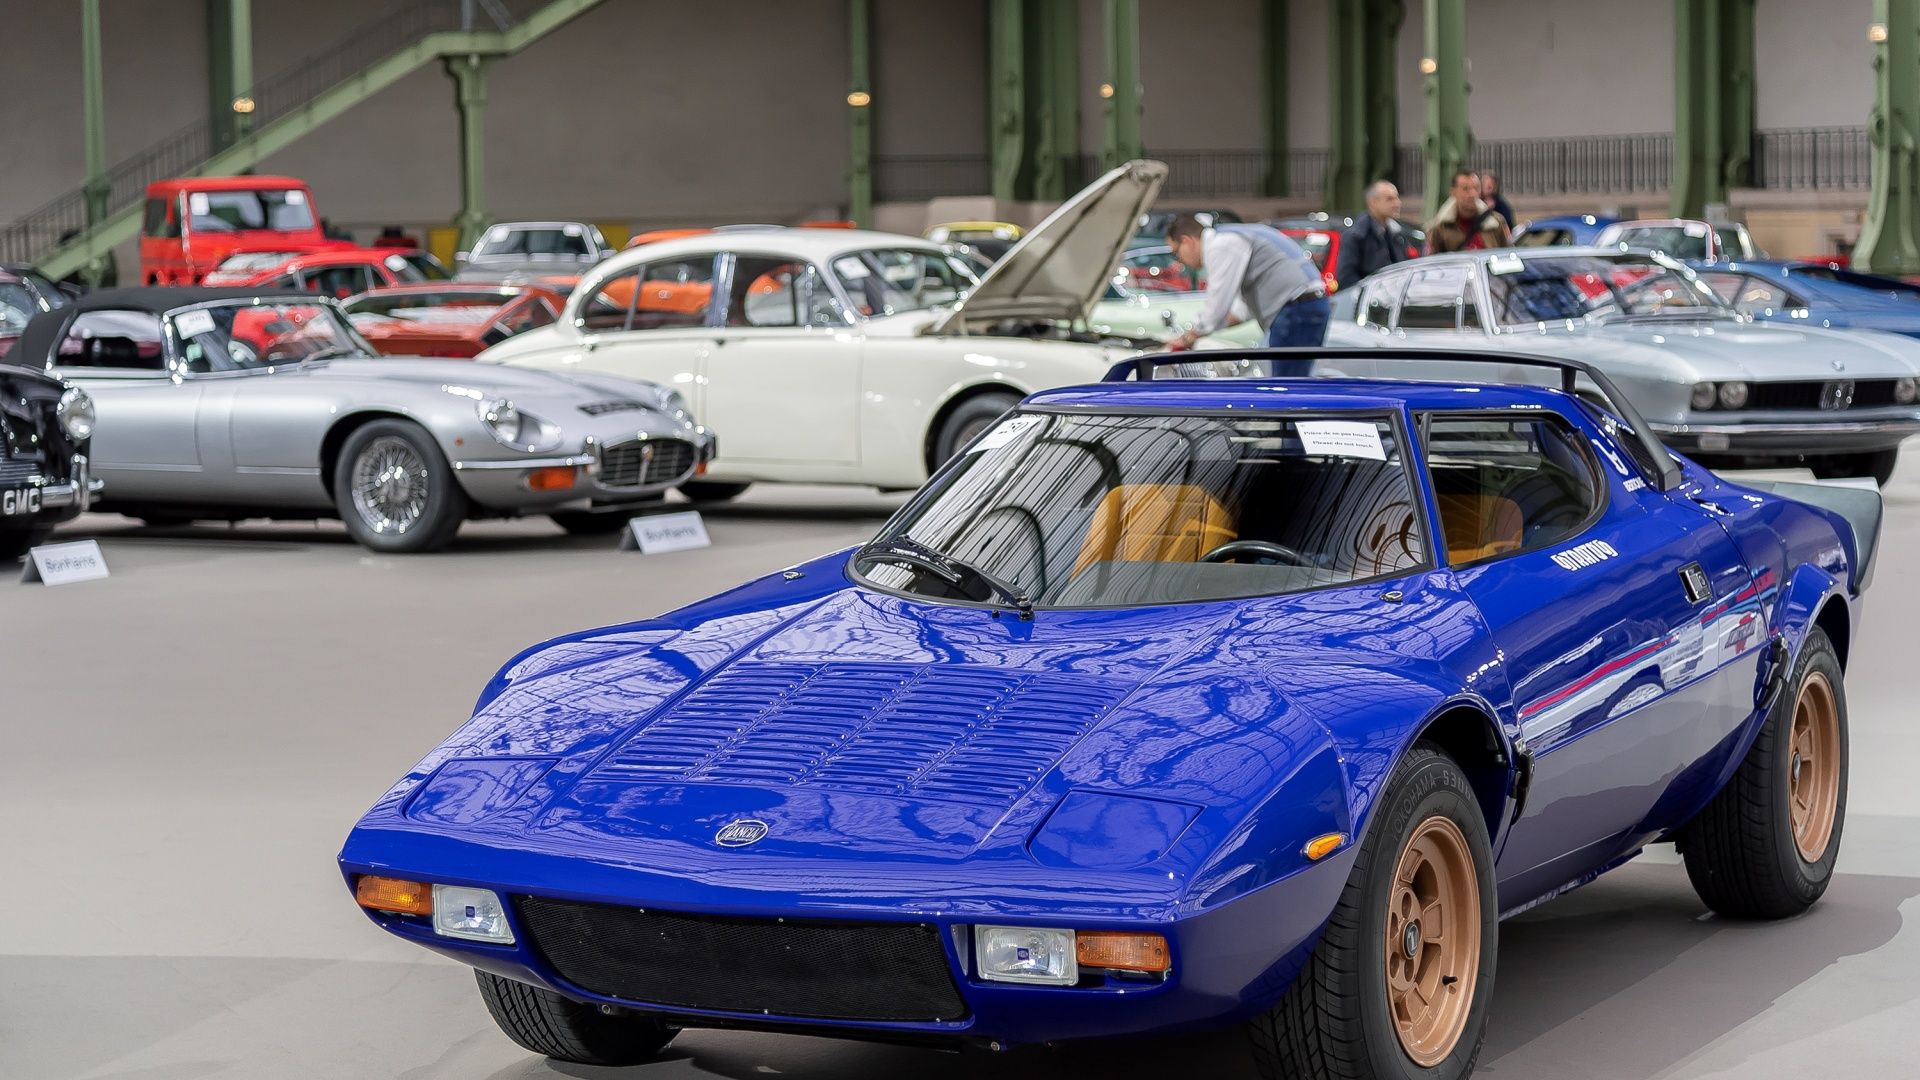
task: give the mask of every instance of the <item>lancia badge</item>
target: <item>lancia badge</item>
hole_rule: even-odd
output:
[[[763,839],[770,832],[767,823],[753,819],[740,819],[731,822],[720,828],[715,836],[715,841],[719,846],[733,848],[749,846]]]

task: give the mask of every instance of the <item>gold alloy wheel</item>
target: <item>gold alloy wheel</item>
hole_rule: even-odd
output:
[[[1826,853],[1837,816],[1840,774],[1840,740],[1838,704],[1832,685],[1822,672],[1810,672],[1795,705],[1789,750],[1788,787],[1792,833],[1801,859],[1810,864],[1818,862]]]
[[[1481,947],[1481,909],[1478,878],[1471,849],[1461,829],[1449,818],[1434,815],[1419,824],[1400,855],[1391,888],[1385,929],[1387,998],[1392,1021],[1403,1050],[1418,1066],[1432,1067],[1449,1057],[1466,1028],[1476,986]]]

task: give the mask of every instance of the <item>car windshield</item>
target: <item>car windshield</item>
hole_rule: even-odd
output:
[[[930,598],[982,602],[1020,593],[1035,606],[1067,608],[1166,603],[1295,592],[1406,571],[1426,565],[1428,550],[1399,436],[1388,420],[1362,415],[1166,415],[1027,412],[1002,419],[853,558],[853,569],[873,585]]]
[[[1674,259],[1689,260],[1704,260],[1709,258],[1709,231],[1703,224],[1689,222],[1671,225],[1634,227],[1620,231],[1612,241],[1620,247],[1663,252]]]
[[[1119,299],[1148,294],[1185,294],[1201,291],[1204,287],[1204,273],[1186,267],[1175,259],[1168,248],[1162,246],[1131,251],[1124,255],[1109,288],[1106,299]]]
[[[452,276],[436,257],[426,252],[412,251],[391,254],[384,261],[385,265],[402,280],[424,282],[452,280]]]
[[[11,336],[18,335],[33,316],[39,313],[39,305],[31,291],[23,284],[15,282],[0,282],[0,334]]]
[[[958,302],[979,282],[975,272],[963,258],[938,250],[911,248],[876,248],[837,256],[831,268],[861,317],[875,317],[937,308]]]
[[[1651,316],[1738,317],[1714,292],[1690,273],[1640,254],[1601,255],[1495,254],[1484,262],[1494,320],[1505,327],[1571,320],[1602,321],[1615,318]]]
[[[220,262],[215,269],[222,272],[258,272],[274,269],[304,253],[295,251],[274,251],[270,252],[245,252],[232,254]]]
[[[315,228],[311,207],[304,191],[298,189],[192,192],[188,197],[191,230],[203,232],[233,232],[243,230],[307,231]]]
[[[363,358],[377,356],[375,350],[359,336],[331,303],[287,301],[253,303],[242,300],[209,304],[173,312],[167,317],[188,370],[197,373],[257,369],[328,357]]]
[[[553,258],[581,258],[591,253],[584,229],[576,223],[553,227],[529,228],[494,227],[473,248],[471,258],[515,257],[532,259]]]

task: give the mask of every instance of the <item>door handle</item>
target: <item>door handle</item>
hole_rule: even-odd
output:
[[[1695,605],[1701,604],[1711,596],[1711,589],[1709,579],[1700,564],[1696,562],[1690,562],[1680,567],[1679,574],[1689,602]]]

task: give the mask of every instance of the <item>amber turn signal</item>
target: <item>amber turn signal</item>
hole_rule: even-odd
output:
[[[1168,944],[1163,935],[1117,932],[1081,931],[1076,936],[1076,959],[1079,967],[1159,973],[1171,968]]]
[[[533,491],[555,491],[572,489],[576,482],[576,469],[572,467],[547,467],[531,470],[527,477],[527,487]]]
[[[359,877],[355,888],[356,900],[362,907],[389,913],[429,916],[433,914],[433,898],[431,884],[369,875]]]
[[[1304,847],[1304,854],[1311,861],[1318,861],[1342,847],[1349,840],[1345,833],[1330,833],[1311,839]]]

